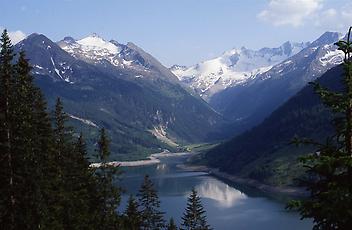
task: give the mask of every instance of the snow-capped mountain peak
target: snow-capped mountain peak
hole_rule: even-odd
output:
[[[106,41],[102,38],[96,34],[94,34],[79,40],[76,42],[79,44],[85,49],[90,50],[95,50],[99,51],[102,50],[106,50],[110,52],[108,53],[115,54],[116,54],[120,52],[120,51],[119,47],[114,44],[110,42]]]
[[[133,79],[140,79],[140,76],[148,76],[152,79],[161,76],[166,77],[167,79],[178,83],[178,79],[165,67],[152,56],[136,45],[130,42],[125,45],[113,40],[108,41],[97,35],[94,34],[78,40],[76,40],[70,37],[67,37],[57,43],[60,47],[76,59],[82,60],[91,64],[110,68],[107,68],[112,71],[120,71],[121,69],[128,70],[135,72]]]
[[[309,43],[297,43],[287,42],[276,48],[263,48],[259,50],[253,50],[242,47],[239,49],[235,48],[224,52],[221,56],[208,60],[202,62],[187,68],[175,65],[169,69],[183,82],[187,84],[202,96],[206,100],[214,94],[229,87],[245,83],[259,74],[268,71],[273,66],[279,63],[297,53],[307,46]]]
[[[75,58],[82,59],[91,63],[97,64],[101,63],[102,64],[107,62],[115,66],[121,66],[123,69],[128,62],[124,62],[122,57],[120,59],[120,52],[123,50],[122,45],[117,42],[106,41],[101,37],[96,34],[93,34],[81,39],[77,40],[70,37],[66,37],[62,40],[58,42],[58,45],[64,50],[70,54]]]

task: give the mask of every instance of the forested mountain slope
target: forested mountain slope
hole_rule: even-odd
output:
[[[319,141],[324,142],[327,136],[331,135],[333,132],[330,113],[322,103],[314,91],[312,85],[308,85],[283,105],[276,110],[260,124],[252,129],[212,149],[206,154],[206,158],[209,165],[231,174],[235,174],[256,179],[271,184],[290,184],[294,183],[293,178],[299,175],[303,171],[298,167],[297,157],[302,154],[309,152],[314,149],[308,147],[298,148],[289,144],[294,137],[309,138]],[[317,81],[327,88],[335,90],[341,90],[341,84],[340,82],[343,71],[340,65],[324,73],[324,75]]]

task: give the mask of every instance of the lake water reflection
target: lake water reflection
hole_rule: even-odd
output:
[[[176,167],[184,162],[185,157],[171,157],[162,159],[160,164],[130,168],[124,168],[123,180],[119,182],[128,194],[137,194],[139,188],[145,174],[149,175],[154,183],[159,195],[161,202],[161,207],[165,214],[166,218],[173,217],[180,224],[182,214],[186,205],[187,198],[192,188],[196,188],[202,199],[202,202],[207,212],[208,221],[213,228],[219,230],[253,230],[257,229],[266,230],[300,230],[311,229],[312,225],[310,221],[301,221],[296,213],[286,212],[283,204],[268,198],[259,193],[244,192],[202,172],[188,172]],[[124,209],[128,196],[126,193],[122,198],[121,210]]]
[[[244,200],[248,198],[245,194],[237,190],[232,187],[217,180],[208,180],[203,183],[195,187],[195,188],[198,192],[200,196],[215,201],[219,208],[227,208],[232,207],[235,205],[237,205]]]

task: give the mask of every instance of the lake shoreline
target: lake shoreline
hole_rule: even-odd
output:
[[[215,229],[232,230],[234,226],[245,227],[249,230],[257,229],[257,225],[266,230],[279,229],[295,230],[298,229],[306,230],[311,229],[311,225],[310,220],[300,221],[298,213],[285,211],[285,203],[287,202],[277,195],[272,197],[256,189],[234,183],[230,181],[216,176],[208,167],[190,166],[190,162],[191,154],[186,155],[182,154],[184,156],[176,157],[169,156],[160,159],[161,163],[156,165],[136,167],[126,167],[119,185],[124,188],[126,192],[122,197],[122,205],[119,210],[124,211],[128,204],[129,194],[137,195],[139,191],[140,186],[143,181],[143,175],[149,175],[152,180],[160,200],[160,210],[165,212],[165,219],[175,218],[177,224],[183,223],[181,218],[187,204],[187,197],[190,193],[192,189],[196,189],[204,207],[207,212],[207,219],[210,225]]]
[[[221,180],[226,180],[236,184],[244,185],[250,187],[254,188],[264,193],[272,195],[278,194],[287,196],[292,197],[303,198],[308,196],[308,192],[304,188],[289,186],[276,186],[265,184],[259,181],[249,178],[242,177],[230,174],[223,172],[216,168],[212,168],[205,165],[199,165],[186,164],[182,165],[179,165],[179,167],[185,170],[190,171],[195,171],[206,172],[210,175],[215,177]]]
[[[186,171],[199,172],[205,172],[214,177],[219,179],[223,181],[228,181],[236,184],[243,185],[256,189],[262,192],[271,196],[277,194],[283,195],[291,197],[303,198],[308,196],[308,192],[303,188],[296,187],[290,186],[276,186],[265,184],[261,182],[254,179],[233,175],[223,172],[216,168],[212,168],[205,165],[196,165],[188,162],[186,163],[176,166]],[[193,152],[180,152],[176,153],[164,152],[152,154],[146,160],[126,161],[113,161],[106,163],[108,166],[119,167],[135,167],[151,165],[157,164],[161,162],[159,158],[170,157],[191,156],[197,154]],[[92,163],[89,167],[101,167],[101,163]]]
[[[151,165],[160,163],[160,159],[158,158],[169,157],[175,157],[180,156],[193,155],[194,153],[187,152],[183,152],[173,153],[167,152],[163,152],[151,154],[146,160],[125,161],[115,161],[107,162],[106,164],[107,166],[120,167],[134,167]],[[101,163],[93,163],[89,165],[93,168],[97,168],[101,167]]]

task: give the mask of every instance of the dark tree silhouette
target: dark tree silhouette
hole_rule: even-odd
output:
[[[351,61],[352,45],[350,39],[352,27],[350,27],[348,32],[347,41],[342,40],[336,43],[338,49],[344,52],[345,56],[343,67],[345,72],[343,81],[344,89],[340,92],[333,92],[314,82],[316,92],[318,93],[325,105],[329,107],[335,116],[334,122],[336,130],[336,134],[326,140],[326,143],[318,143],[308,140],[296,140],[296,143],[312,144],[317,146],[317,151],[313,154],[300,159],[307,168],[307,178],[303,182],[310,193],[309,199],[301,201],[293,201],[289,203],[288,207],[298,210],[301,214],[302,218],[312,218],[314,222],[314,229],[351,229],[352,223],[352,214],[351,210],[352,204],[352,108],[352,59]]]
[[[197,191],[194,189],[192,189],[190,196],[189,195],[187,206],[182,218],[182,224],[183,228],[181,229],[192,230],[206,230],[210,229],[210,227],[207,223],[206,218],[205,211],[201,203],[201,198],[197,195]]]
[[[160,207],[160,202],[156,191],[153,184],[148,175],[145,175],[143,183],[138,194],[141,211],[142,219],[142,229],[154,229],[156,230],[164,228],[165,224],[163,217],[163,212],[159,211]]]

